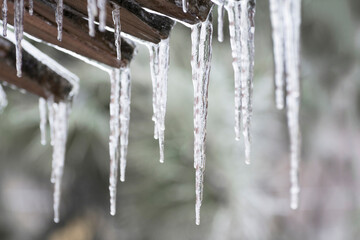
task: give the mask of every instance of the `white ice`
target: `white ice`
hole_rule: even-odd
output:
[[[97,0],[97,4],[99,9],[99,30],[103,32],[104,30],[105,32],[106,22],[106,12],[107,0]]]
[[[7,4],[7,0],[3,0],[2,9],[2,13],[3,19],[2,17],[3,25],[3,35],[4,37],[7,36],[7,10],[8,12]]]
[[[89,34],[92,37],[96,36],[95,35],[95,18],[97,15],[97,5],[96,0],[87,0],[87,6],[88,16]]]
[[[47,116],[47,112],[46,110],[47,106],[46,100],[43,98],[39,98],[39,106],[40,124],[41,142],[42,145],[46,145],[46,132]]]
[[[29,0],[29,13],[32,17],[33,13],[33,0]]]
[[[57,5],[55,13],[55,15],[57,26],[58,33],[57,37],[58,41],[62,41],[62,37],[63,19],[63,0],[55,0],[57,1]]]
[[[23,31],[23,27],[24,7],[24,0],[15,0],[14,5],[15,10],[14,15],[14,28],[15,36],[16,42],[15,40],[16,54],[16,62],[17,76],[20,77],[22,76],[22,47]]]
[[[114,28],[115,32],[114,31],[115,39],[115,43],[117,55],[117,59],[120,60],[121,58],[121,29],[120,12],[120,6],[116,4],[114,4],[114,9],[112,12],[112,16],[114,24]]]
[[[184,13],[186,13],[188,9],[188,0],[182,0],[182,9]]]
[[[4,109],[7,105],[8,103],[6,94],[4,90],[3,89],[2,85],[0,85],[0,113],[2,113]]]

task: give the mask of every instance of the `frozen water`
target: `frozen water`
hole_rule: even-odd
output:
[[[8,103],[6,94],[1,85],[0,86],[0,112],[1,114],[3,110],[7,105]]]
[[[191,35],[192,43],[192,58],[191,62],[192,70],[192,75],[194,91],[194,167],[196,172],[195,183],[196,202],[195,206],[196,218],[196,224],[200,225],[200,210],[202,202],[203,190],[203,184],[206,158],[205,153],[206,127],[208,100],[208,91],[209,77],[211,65],[212,49],[212,35],[213,29],[211,21],[209,19],[204,22],[193,26]]]
[[[33,13],[33,0],[29,0],[29,13],[32,17]]]
[[[55,14],[57,26],[58,32],[57,40],[62,41],[62,37],[63,19],[63,0],[55,0],[57,1],[57,5]]]
[[[6,36],[7,34],[7,10],[8,12],[7,4],[7,0],[3,0],[2,9],[2,13],[3,19],[2,17],[3,25],[3,36]]]
[[[99,30],[103,32],[104,30],[105,32],[106,22],[106,10],[107,0],[97,0],[97,4],[99,9]]]
[[[114,24],[115,46],[116,46],[117,58],[119,61],[121,58],[121,28],[120,13],[120,9],[119,5],[115,4],[114,5],[114,9],[112,12],[112,16]]]
[[[46,110],[47,106],[46,100],[43,98],[39,98],[39,106],[40,124],[41,139],[41,143],[42,145],[46,145],[46,130],[47,118],[47,114]]]
[[[187,13],[185,12],[187,12],[188,4],[188,0],[182,0],[182,8],[183,12]]]
[[[87,6],[88,16],[89,34],[92,37],[96,36],[95,35],[95,25],[94,20],[95,22],[95,16],[97,16],[97,5],[96,0],[87,0]]]
[[[22,0],[15,0],[14,5],[15,10],[14,17],[14,28],[16,43],[15,42],[16,50],[16,62],[17,76],[21,78],[22,72],[22,44],[21,44],[23,37],[23,27],[24,7],[24,1]]]
[[[224,38],[223,28],[224,22],[223,20],[224,16],[224,5],[219,5],[217,9],[218,9],[218,40],[219,42],[223,42]]]

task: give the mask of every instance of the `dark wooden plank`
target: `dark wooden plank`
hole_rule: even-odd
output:
[[[190,24],[194,24],[200,21],[205,21],[213,5],[213,3],[209,0],[189,0],[188,10],[185,14],[182,9],[182,0],[126,0],[126,2],[136,2],[143,7],[147,8],[165,15],[186,23]],[[121,2],[123,0],[113,0],[117,2]]]
[[[121,7],[120,11],[120,15],[122,31],[143,40],[155,43],[157,43],[162,39],[164,39],[168,37],[172,28],[175,23],[171,19],[154,14],[152,14],[142,9],[140,5],[135,2],[133,5],[129,6],[128,1],[116,1]],[[64,0],[64,4],[76,10],[84,16],[82,17],[87,17],[87,0]],[[107,4],[107,16],[106,23],[108,27],[113,27],[112,10],[111,4]]]
[[[54,11],[55,5],[47,1],[38,0],[34,2],[34,13],[31,17],[26,10],[24,20],[24,31],[44,41],[69,50],[89,58],[113,67],[119,67],[128,64],[133,55],[134,47],[123,39],[122,44],[122,59],[120,62],[116,57],[116,50],[113,33],[109,32],[97,32],[95,37],[90,37],[88,33],[88,24],[86,20],[79,16],[75,15],[68,10],[64,10],[63,31],[63,38],[61,42],[57,40],[57,25],[55,20]],[[8,2],[8,23],[13,24],[13,18],[14,11],[13,2],[12,0]]]
[[[18,78],[16,74],[16,60],[15,47],[13,43],[1,37],[0,38],[0,81],[6,82],[19,88],[46,99],[53,96],[55,101],[71,100],[72,96],[70,94],[74,86],[64,78],[42,63],[25,51],[23,51],[22,78]]]

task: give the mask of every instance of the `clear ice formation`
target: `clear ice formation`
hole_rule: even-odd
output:
[[[203,195],[203,184],[206,158],[205,151],[206,129],[208,102],[208,88],[212,54],[212,39],[213,27],[211,22],[208,18],[205,22],[197,24],[192,27],[191,37],[192,43],[192,58],[191,62],[192,70],[192,76],[194,91],[194,166],[196,173],[195,182],[196,204],[195,202],[196,224],[200,225],[200,211]]]
[[[7,4],[7,0],[3,0],[2,8],[2,12],[3,20],[2,18],[3,24],[3,36],[6,37],[7,35],[7,9],[8,11]]]
[[[2,113],[4,109],[7,105],[8,103],[6,94],[4,90],[3,89],[2,85],[0,85],[0,113]]]
[[[39,98],[39,106],[40,124],[39,128],[40,126],[41,139],[41,143],[42,145],[46,145],[46,132],[47,116],[47,112],[46,107],[47,104],[45,99],[43,98]]]
[[[117,176],[119,161],[120,163],[120,181],[125,182],[126,159],[127,155],[130,115],[131,89],[131,80],[129,67],[121,67],[123,68],[113,70],[110,75],[111,83],[110,110],[110,132],[109,143],[110,165],[109,190],[110,194],[110,214],[115,216],[116,210],[116,196]]]
[[[57,37],[58,41],[62,41],[62,37],[63,19],[63,0],[55,0],[57,1],[57,5],[55,13],[55,16],[57,25],[58,35]]]
[[[119,61],[121,58],[121,30],[120,11],[120,6],[116,4],[114,4],[114,9],[112,12],[112,16],[114,24],[115,45],[116,46],[117,58]]]
[[[116,210],[116,195],[117,183],[118,169],[120,154],[120,69],[114,69],[110,74],[111,89],[110,100],[110,104],[109,108],[110,110],[110,131],[109,144],[110,166],[109,190],[110,194],[110,214],[115,216]]]
[[[24,0],[15,0],[14,5],[15,10],[14,15],[14,28],[16,43],[15,42],[16,52],[16,62],[17,76],[20,77],[22,76],[22,47],[23,31],[23,27],[24,7]]]
[[[299,123],[300,95],[300,35],[301,13],[301,0],[291,0],[287,1],[277,0],[271,0],[270,5],[271,21],[273,29],[272,35],[273,39],[275,70],[275,87],[276,105],[278,109],[283,109],[286,104],[288,125],[290,141],[290,181],[291,185],[290,192],[291,197],[290,206],[293,210],[298,208],[300,186],[299,188],[298,172],[300,156],[301,142],[301,137]]]
[[[97,5],[96,0],[87,0],[87,6],[88,16],[89,34],[92,37],[96,36],[95,35],[95,18],[97,15]]]
[[[159,140],[160,156],[160,162],[163,163],[164,161],[164,143],[165,121],[166,110],[167,96],[167,89],[168,73],[170,56],[169,55],[169,39],[164,39],[158,44],[148,44],[149,49],[150,53],[150,66],[152,82],[153,92],[153,115],[152,119],[154,122],[154,138]]]
[[[48,101],[49,115],[49,120],[51,132],[51,140],[53,148],[52,162],[52,166],[51,181],[54,185],[53,203],[54,215],[54,222],[59,223],[59,211],[61,192],[61,180],[63,175],[63,171],[65,159],[66,145],[67,134],[68,116],[70,108],[68,103],[62,102],[57,103],[52,100]]]
[[[254,57],[255,51],[254,42],[255,24],[254,20],[255,14],[255,0],[244,0],[242,1],[229,1],[225,6],[228,13],[229,23],[230,41],[232,50],[233,64],[235,83],[235,130],[236,140],[240,140],[240,136],[241,128],[244,137],[245,149],[245,163],[250,164],[251,137],[250,133],[250,129],[252,110],[252,102],[251,104],[253,85],[253,79]]]
[[[99,9],[99,30],[103,32],[105,31],[106,23],[106,10],[107,0],[97,0],[97,5]]]

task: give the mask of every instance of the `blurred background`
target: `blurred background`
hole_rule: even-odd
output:
[[[301,193],[299,210],[294,211],[289,208],[289,145],[285,112],[276,110],[274,102],[273,61],[268,1],[257,1],[256,28],[256,54],[252,134],[253,138],[252,165],[244,165],[243,142],[234,141],[233,76],[228,31],[224,43],[218,43],[214,34],[212,67],[209,91],[209,101],[206,173],[201,225],[196,227],[194,210],[195,196],[193,158],[193,126],[192,113],[193,94],[190,63],[190,30],[177,23],[171,35],[171,64],[169,74],[165,145],[165,163],[160,165],[158,143],[153,139],[152,96],[148,49],[139,45],[137,55],[132,63],[132,100],[127,175],[126,183],[118,183],[117,214],[114,218],[109,213],[109,195],[108,191],[109,159],[108,149],[110,84],[107,73],[41,44],[35,44],[80,77],[80,93],[74,102],[69,125],[65,170],[62,184],[61,219],[59,224],[53,223],[52,200],[53,186],[50,181],[52,147],[40,145],[38,98],[6,87],[9,104],[0,117],[0,239],[99,240],[123,239],[128,240],[199,239],[300,240],[351,240],[360,238],[360,80],[360,0],[303,0],[302,49],[302,92],[301,123],[303,144],[300,174]],[[218,25],[214,22],[215,32]]]

